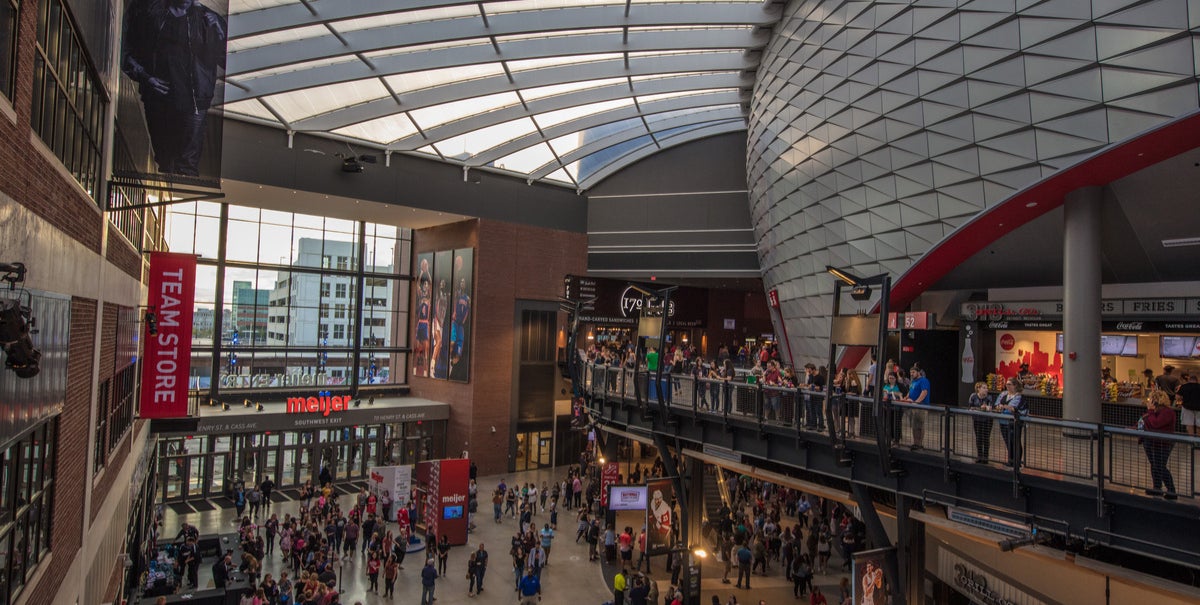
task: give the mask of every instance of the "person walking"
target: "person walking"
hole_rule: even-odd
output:
[[[484,577],[487,569],[488,559],[488,554],[483,543],[480,543],[475,553],[476,563],[475,593],[479,594],[483,592]]]
[[[421,605],[432,605],[435,598],[434,596],[436,581],[439,575],[435,566],[435,562],[433,558],[428,558],[426,564],[421,573],[422,590]]]
[[[376,551],[372,550],[369,557],[366,569],[369,580],[369,586],[367,591],[378,593],[378,578],[381,567],[381,562]]]
[[[275,483],[268,475],[260,484],[260,488],[262,492],[262,504],[265,511],[270,511],[272,507],[271,495],[275,487]]]
[[[476,552],[473,551],[469,557],[467,567],[467,578],[469,583],[468,590],[468,596],[472,598],[475,594],[475,587],[477,575],[477,569],[478,565]]]
[[[626,578],[627,570],[623,569],[614,576],[613,585],[613,593],[614,597],[613,601],[613,605],[623,605],[624,601],[624,595],[627,585],[627,580]]]
[[[736,555],[738,564],[738,575],[736,587],[740,589],[743,588],[743,577],[745,581],[745,588],[750,590],[750,580],[753,557],[751,550],[744,542],[737,551]]]
[[[1145,491],[1150,496],[1162,496],[1166,499],[1173,500],[1178,499],[1172,475],[1167,465],[1174,443],[1170,440],[1146,437],[1141,439],[1151,470],[1153,488]],[[1174,433],[1176,414],[1170,406],[1171,396],[1164,390],[1151,392],[1147,405],[1148,410],[1138,422],[1139,429],[1151,432]]]
[[[552,543],[555,536],[555,531],[550,526],[550,524],[546,523],[540,533],[541,547],[545,554],[544,566],[548,566]]]
[[[520,605],[533,605],[541,600],[541,589],[540,580],[536,573],[531,569],[527,569],[524,576],[520,581],[517,589],[520,596]]]
[[[385,585],[384,596],[390,598],[394,598],[394,586],[398,575],[399,565],[394,555],[390,555],[384,567],[384,583]]]

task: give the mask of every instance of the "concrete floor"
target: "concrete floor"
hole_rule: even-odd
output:
[[[469,535],[467,546],[451,549],[447,575],[439,580],[436,592],[438,605],[460,605],[468,603],[517,603],[509,551],[510,539],[517,527],[517,521],[507,518],[498,524],[492,521],[490,500],[481,497],[476,530]],[[575,526],[573,514],[560,512],[559,530],[551,553],[550,564],[542,573],[543,602],[549,605],[600,605],[613,599],[598,563],[589,563],[585,543],[574,544]],[[799,602],[792,595],[792,587],[776,563],[767,577],[753,576],[753,590],[740,590],[720,582],[721,563],[713,559],[704,570],[702,605],[709,605],[714,595],[724,605],[731,594],[736,596],[740,605],[756,605],[761,600],[770,605]],[[341,572],[342,604],[372,605],[392,602],[419,603],[421,558],[410,555],[396,585],[394,599],[386,599],[380,594],[366,593],[365,559],[360,555],[345,562]],[[211,511],[180,515],[166,508],[163,535],[173,536],[184,519],[196,525],[202,534],[234,529],[235,510],[219,507]],[[483,595],[467,597],[466,559],[482,540],[490,553],[490,562]],[[482,478],[478,481],[481,495],[489,493],[503,477],[509,485],[562,479],[566,468],[555,471],[549,469]],[[837,584],[847,572],[816,576],[816,581],[832,605],[837,603]],[[655,559],[652,566],[662,594],[666,593],[669,578],[662,572],[663,562]],[[264,573],[271,573],[276,579],[284,568],[278,556],[270,556],[264,564]],[[200,586],[211,586],[211,560],[206,560],[200,569]],[[272,512],[297,514],[298,502],[275,503]],[[537,524],[548,522],[548,514],[537,514],[534,519]],[[834,571],[841,562],[835,554],[829,565]],[[736,579],[736,568],[731,578]]]

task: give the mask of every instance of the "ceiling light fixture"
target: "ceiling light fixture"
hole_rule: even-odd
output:
[[[1187,238],[1165,239],[1161,241],[1163,247],[1168,248],[1182,247],[1200,245],[1200,237],[1191,237]]]

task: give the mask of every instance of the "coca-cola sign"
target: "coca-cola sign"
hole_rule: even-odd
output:
[[[1006,351],[1010,351],[1014,348],[1016,343],[1015,338],[1012,334],[1006,333],[1001,336],[999,343],[1002,349]]]

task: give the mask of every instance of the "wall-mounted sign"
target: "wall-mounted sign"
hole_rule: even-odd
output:
[[[628,281],[567,275],[564,279],[564,298],[575,301],[595,300],[581,306],[581,322],[612,325],[636,325],[644,305],[661,312],[662,301],[653,302],[632,286],[636,285],[646,291],[654,292],[662,288],[663,284],[632,284]],[[671,293],[671,299],[667,311],[668,327],[698,327],[707,324],[708,296],[706,289],[679,287]]]
[[[1010,319],[1033,320],[1043,318],[1062,318],[1065,306],[1059,301],[1029,301],[1025,302],[968,302],[961,305],[961,313],[966,320],[995,320]],[[1168,298],[1166,299],[1117,299],[1100,301],[1100,309],[1103,316],[1114,317],[1155,317],[1200,314],[1200,298]]]
[[[911,330],[923,330],[930,329],[936,325],[936,321],[933,313],[927,312],[918,312],[896,313],[888,313],[887,320],[888,330],[898,330],[902,329]]]
[[[985,603],[989,605],[1043,605],[1051,601],[1030,593],[1034,592],[1004,579],[990,571],[984,571],[984,567],[954,551],[950,550],[943,545],[939,545],[938,552],[937,574],[939,578],[976,603]]]
[[[778,293],[776,289],[773,289],[768,292],[768,299],[770,307],[778,309],[780,306],[778,297]]]
[[[736,323],[735,319],[729,318],[725,318],[723,321],[723,329],[728,330],[734,330],[736,327]]]
[[[171,418],[187,416],[188,373],[190,364],[197,261],[195,255],[174,253],[154,252],[150,254],[147,312],[156,314],[156,322],[144,343],[140,413],[141,418]]]
[[[286,413],[319,413],[323,416],[328,416],[332,412],[338,412],[345,411],[351,400],[350,396],[322,396],[318,397],[288,397],[286,405]]]

